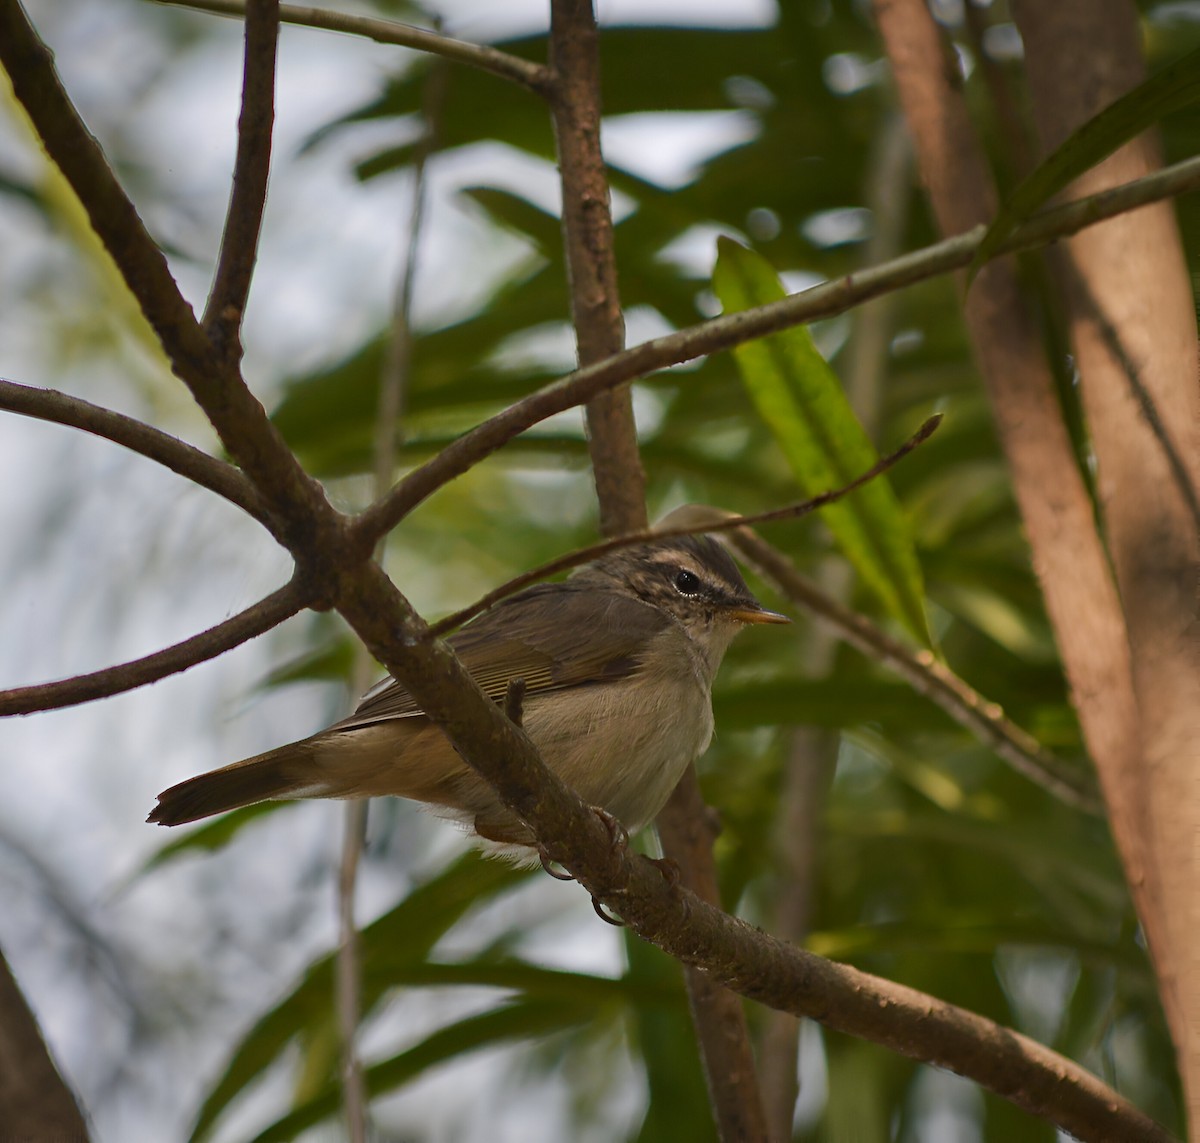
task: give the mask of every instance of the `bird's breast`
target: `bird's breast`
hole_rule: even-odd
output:
[[[604,807],[633,831],[648,823],[657,814],[689,764],[705,750],[714,731],[708,682],[692,669],[655,671],[651,662],[642,672],[625,679],[550,694],[529,702],[524,725],[550,767],[591,804]]]

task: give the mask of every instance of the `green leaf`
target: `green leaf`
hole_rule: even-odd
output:
[[[624,935],[628,966],[627,979],[642,989],[652,989],[672,1002],[668,1005],[638,1005],[631,1014],[630,1027],[645,1071],[649,1097],[642,1125],[635,1138],[640,1143],[666,1139],[682,1139],[702,1143],[715,1138],[713,1122],[706,1095],[705,1080],[688,1010],[680,965],[658,949],[626,931]]]
[[[846,484],[871,467],[879,458],[852,410],[837,377],[818,352],[807,329],[800,327],[740,346],[733,353],[744,382],[760,414],[778,441],[803,491],[810,497]],[[922,579],[907,517],[883,475],[841,501],[820,510],[842,551],[869,587],[918,640],[929,647],[932,641],[925,616]],[[783,299],[786,291],[765,259],[729,239],[720,238],[712,285],[727,314]]]
[[[254,818],[281,809],[285,803],[275,801],[267,801],[243,807],[208,821],[202,826],[173,838],[149,858],[135,876],[140,876],[182,855],[193,852],[212,853],[226,846],[240,830]]]
[[[366,1086],[372,1098],[395,1090],[433,1067],[476,1050],[508,1042],[528,1040],[588,1022],[595,1017],[594,1007],[586,1003],[566,1003],[560,997],[513,1002],[443,1027],[415,1046],[389,1059],[365,1069]],[[325,1085],[319,1094],[301,1104],[255,1137],[253,1143],[285,1143],[296,1138],[299,1133],[337,1114],[342,1108],[342,1090],[336,1081]]]
[[[1200,49],[1196,49],[1157,73],[1078,128],[1014,189],[988,229],[969,267],[969,282],[982,266],[995,255],[1012,230],[1025,221],[1045,202],[1075,179],[1166,115],[1186,107],[1200,99]]]
[[[362,930],[363,1012],[369,1012],[393,979],[386,966],[421,963],[438,940],[472,905],[505,891],[528,874],[470,851],[428,882],[412,891],[399,905]],[[202,1107],[192,1134],[193,1141],[208,1137],[218,1117],[238,1094],[279,1057],[296,1036],[321,1031],[332,1019],[334,1011],[333,990],[334,955],[323,956],[310,965],[295,989],[259,1020],[243,1039]]]

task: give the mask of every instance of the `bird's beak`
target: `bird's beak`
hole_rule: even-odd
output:
[[[743,624],[790,624],[792,619],[782,614],[770,611],[760,606],[755,605],[735,608],[730,613],[732,618]]]

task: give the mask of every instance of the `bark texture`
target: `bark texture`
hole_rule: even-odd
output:
[[[1159,940],[1156,961],[1188,1098],[1193,1137],[1200,1137],[1200,887],[1200,622],[1197,605],[1200,540],[1179,476],[1142,408],[1151,404],[1193,489],[1200,483],[1200,416],[1195,311],[1173,208],[1159,203],[1105,223],[1067,242],[1063,276],[1070,307],[1071,335],[1097,470],[1105,533],[1129,632],[1133,693],[1139,717],[1139,753],[1133,783],[1143,798],[1110,802],[1114,818],[1139,814],[1147,861],[1153,866],[1156,894],[1141,903],[1159,914],[1152,923]],[[1045,152],[1057,147],[1072,131],[1145,79],[1136,10],[1125,0],[1064,0],[1052,6],[1016,0],[1013,8],[1023,36],[1037,129]],[[1160,161],[1153,138],[1142,135],[1081,178],[1070,194],[1092,193],[1155,169]]]

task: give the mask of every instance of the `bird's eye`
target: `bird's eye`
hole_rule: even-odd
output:
[[[675,575],[673,581],[674,585],[679,592],[685,595],[694,595],[701,589],[701,581],[695,573],[685,569],[681,569]]]

